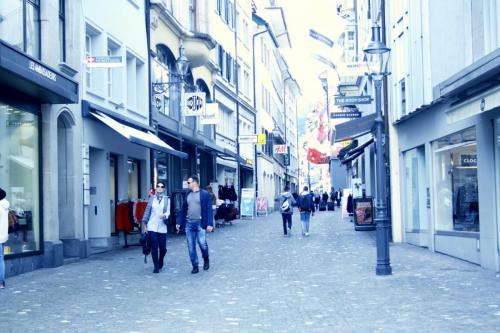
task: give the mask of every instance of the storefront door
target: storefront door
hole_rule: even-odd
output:
[[[110,195],[110,225],[111,235],[116,234],[115,215],[116,210],[118,185],[117,180],[118,179],[117,156],[111,153],[110,158],[109,183],[110,187],[109,191]]]

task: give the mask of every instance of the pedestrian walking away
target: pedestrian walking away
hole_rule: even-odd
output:
[[[199,264],[196,246],[196,242],[199,245],[204,262],[203,269],[208,271],[209,267],[209,251],[206,236],[206,232],[212,232],[214,218],[212,206],[212,199],[210,193],[200,188],[198,176],[191,176],[188,180],[189,192],[185,194],[181,211],[176,226],[178,231],[185,226],[188,251],[192,266],[191,274],[195,274],[199,272]]]
[[[153,273],[158,273],[164,267],[164,258],[167,252],[166,243],[167,226],[170,210],[170,199],[165,193],[165,183],[158,181],[156,189],[156,194],[150,197],[142,220],[144,231],[150,239],[151,247],[151,253],[154,266]]]
[[[314,214],[315,210],[314,199],[313,194],[309,192],[308,186],[304,186],[303,192],[300,195],[298,201],[298,205],[300,213],[300,217],[302,226],[302,236],[309,236],[309,226],[311,214],[315,215]]]
[[[297,205],[295,200],[292,195],[288,186],[285,186],[284,190],[278,198],[278,203],[279,205],[283,223],[283,231],[285,236],[291,236],[292,220],[293,210],[293,206]]]
[[[0,188],[0,289],[5,288],[5,273],[4,250],[4,244],[8,239],[8,221],[9,203],[6,198],[6,192]]]

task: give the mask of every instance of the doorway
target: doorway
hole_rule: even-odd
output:
[[[110,153],[109,166],[110,170],[109,171],[109,182],[110,204],[110,225],[111,235],[117,235],[116,228],[115,217],[117,200],[118,194],[118,165],[117,167],[118,160],[116,155]]]

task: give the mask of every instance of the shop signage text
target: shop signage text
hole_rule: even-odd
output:
[[[257,143],[260,145],[265,145],[266,143],[267,137],[266,139],[266,134],[264,133],[260,134],[257,134]]]
[[[87,56],[86,61],[86,63],[87,67],[92,68],[100,68],[115,67],[119,67],[123,66],[122,56]]]
[[[287,145],[274,145],[273,150],[274,150],[274,154],[286,154],[287,152]]]
[[[477,155],[461,155],[461,166],[472,167],[477,166]]]
[[[242,144],[254,144],[258,142],[258,138],[257,135],[239,135],[238,140],[239,143]]]
[[[200,116],[205,114],[205,106],[206,96],[205,92],[196,92],[192,93],[184,93],[185,106],[184,111],[184,116]]]
[[[363,104],[370,104],[372,100],[371,96],[367,95],[365,96],[336,96],[335,99],[335,105],[340,106],[350,105]]]
[[[335,112],[331,112],[330,114],[330,118],[332,119],[347,118],[360,118],[361,116],[361,112],[356,110],[356,111]]]
[[[33,61],[30,61],[29,64],[29,69],[43,76],[48,79],[54,81],[55,83],[57,79],[57,75],[53,72],[42,66],[38,64]]]

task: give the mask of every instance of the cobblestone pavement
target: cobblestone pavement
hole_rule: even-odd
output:
[[[281,216],[275,214],[253,220],[238,221],[233,225],[218,229],[208,240],[211,253],[211,269],[191,276],[184,236],[169,237],[166,267],[160,274],[153,275],[151,261],[145,266],[140,248],[135,247],[98,255],[59,268],[41,270],[7,279],[7,289],[0,291],[0,332],[322,332],[500,332],[500,279],[498,274],[468,263],[420,248],[402,244],[391,245],[392,276],[378,277],[374,274],[376,262],[374,232],[355,232],[350,222],[341,220],[339,213],[321,212],[311,219],[311,236],[304,238],[300,235],[298,214],[294,214],[293,237],[282,237]]]

